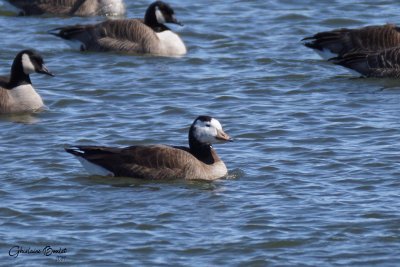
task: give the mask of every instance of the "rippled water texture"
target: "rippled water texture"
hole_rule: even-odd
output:
[[[56,77],[32,76],[33,82],[50,110],[30,116],[0,116],[0,198],[0,264],[4,266],[26,265],[31,266],[56,265],[58,260],[72,266],[216,266],[330,266],[397,266],[400,261],[400,180],[400,119],[400,81],[384,79],[360,79],[342,68],[323,61],[299,43],[302,38],[316,32],[336,28],[400,22],[397,1],[252,1],[169,1],[185,27],[170,26],[183,37],[190,51],[184,58],[166,58],[108,53],[83,53],[75,51],[62,41],[46,33],[49,29],[70,24],[95,22],[102,18],[14,17],[0,0],[0,29],[1,35],[0,72],[7,74],[16,52],[29,47],[39,50]],[[230,171],[229,178],[210,183],[177,181],[159,182],[120,178],[113,179],[89,176],[75,159],[63,151],[64,144],[83,144],[120,146],[155,143],[186,145],[188,126],[200,114],[214,115],[237,142],[214,146]],[[66,253],[49,255],[22,253],[15,258],[8,255],[13,246],[41,250],[48,246],[55,250],[67,249]],[[128,1],[128,17],[142,17],[149,1]]]

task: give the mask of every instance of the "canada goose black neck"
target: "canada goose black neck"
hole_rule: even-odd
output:
[[[14,60],[12,65],[11,70],[10,80],[7,86],[7,89],[11,89],[18,86],[26,84],[32,84],[31,81],[30,76],[24,72],[22,61],[22,55],[27,53],[30,52],[26,50],[19,53]]]
[[[168,27],[163,24],[158,22],[156,15],[156,8],[162,7],[166,8],[172,12],[173,15],[173,10],[165,3],[161,1],[156,1],[150,5],[146,11],[144,19],[144,23],[151,28],[156,32],[162,32],[167,30],[171,30]]]

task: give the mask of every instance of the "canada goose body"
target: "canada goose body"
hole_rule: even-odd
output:
[[[38,54],[31,50],[24,50],[17,54],[14,60],[11,70],[11,75],[8,77],[0,77],[0,113],[11,113],[32,112],[38,110],[43,107],[43,100],[33,87],[29,75],[34,72],[41,73],[53,76],[44,65],[42,57]]]
[[[185,45],[179,36],[163,24],[166,23],[173,23],[181,25],[176,19],[172,8],[164,2],[158,1],[151,4],[147,9],[144,20],[140,19],[130,19],[108,20],[97,24],[68,26],[59,28],[53,30],[52,34],[67,40],[81,42],[80,51],[112,51],[142,54],[150,54],[164,56],[180,56],[186,54],[187,51]]]
[[[364,52],[348,53],[341,57],[332,58],[331,61],[337,64],[356,71],[357,72],[366,77],[376,77],[381,78],[385,77],[396,78],[400,78],[400,47],[396,47],[383,50],[376,52]]]
[[[313,36],[304,38],[303,41],[306,41],[304,45],[315,50],[322,58],[327,59],[334,57],[341,57],[348,53],[363,52],[379,52],[379,51],[395,47],[400,46],[400,28],[392,24],[387,24],[380,26],[371,26],[355,29],[350,29],[344,28],[331,31],[317,33]]]
[[[123,0],[8,0],[9,3],[22,10],[19,15],[40,15],[45,14],[67,16],[121,16],[125,14],[125,6]]]
[[[64,148],[66,151],[76,156],[88,172],[96,175],[119,176],[147,179],[190,179],[213,180],[227,176],[227,168],[223,162],[212,147],[211,144],[219,141],[231,141],[230,137],[223,131],[221,125],[216,119],[206,116],[199,116],[192,124],[189,131],[189,148],[184,147],[160,145],[140,146],[132,146],[124,148],[118,148],[95,146],[76,146]]]

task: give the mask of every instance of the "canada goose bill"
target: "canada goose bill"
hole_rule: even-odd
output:
[[[123,16],[125,13],[125,5],[123,0],[49,0],[8,0],[9,3],[22,11],[18,14],[22,16],[33,15],[44,15],[42,14],[61,16]]]
[[[79,25],[69,26],[53,29],[49,33],[74,43],[79,42],[79,49],[82,51],[96,51],[101,52],[112,51],[139,54],[148,54],[162,56],[181,56],[186,54],[187,50],[185,45],[179,36],[166,26],[165,23],[171,23],[183,25],[180,21],[177,20],[173,9],[167,4],[161,1],[155,1],[147,8],[144,19],[130,19],[108,20],[97,24]]]
[[[54,76],[47,68],[44,64],[43,58],[36,52],[32,50],[23,50],[17,54],[12,64],[10,76],[0,77],[0,113],[15,113],[34,112],[40,110],[44,105],[41,97],[34,89],[30,78],[30,74],[35,73],[42,73],[50,76]]]
[[[383,50],[399,46],[400,44],[400,28],[392,24],[385,24],[387,25],[375,26],[371,26],[355,29],[349,29],[345,28],[332,30],[333,31],[320,32],[312,36],[303,39],[305,46],[315,50],[322,58],[327,59],[334,57],[341,57],[348,53],[365,52],[379,52]]]
[[[122,148],[95,146],[71,146],[65,147],[66,152],[76,156],[83,166],[89,173],[94,175],[128,177],[147,179],[184,179],[191,180],[195,179],[206,180],[213,180],[221,178],[227,175],[227,169],[224,163],[218,156],[211,144],[218,142],[227,142],[233,140],[223,130],[221,125],[218,120],[209,116],[200,116],[195,119],[190,128],[188,136],[189,142],[189,147],[159,145],[137,146],[133,146]]]

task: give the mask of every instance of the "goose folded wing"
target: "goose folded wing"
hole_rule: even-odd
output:
[[[84,158],[95,164],[103,167],[111,171],[117,176],[121,176],[152,179],[165,179],[184,178],[191,167],[196,163],[197,159],[188,152],[182,149],[161,145],[155,145],[151,146],[133,146],[125,148],[88,147],[80,147],[80,151],[84,151]]]

